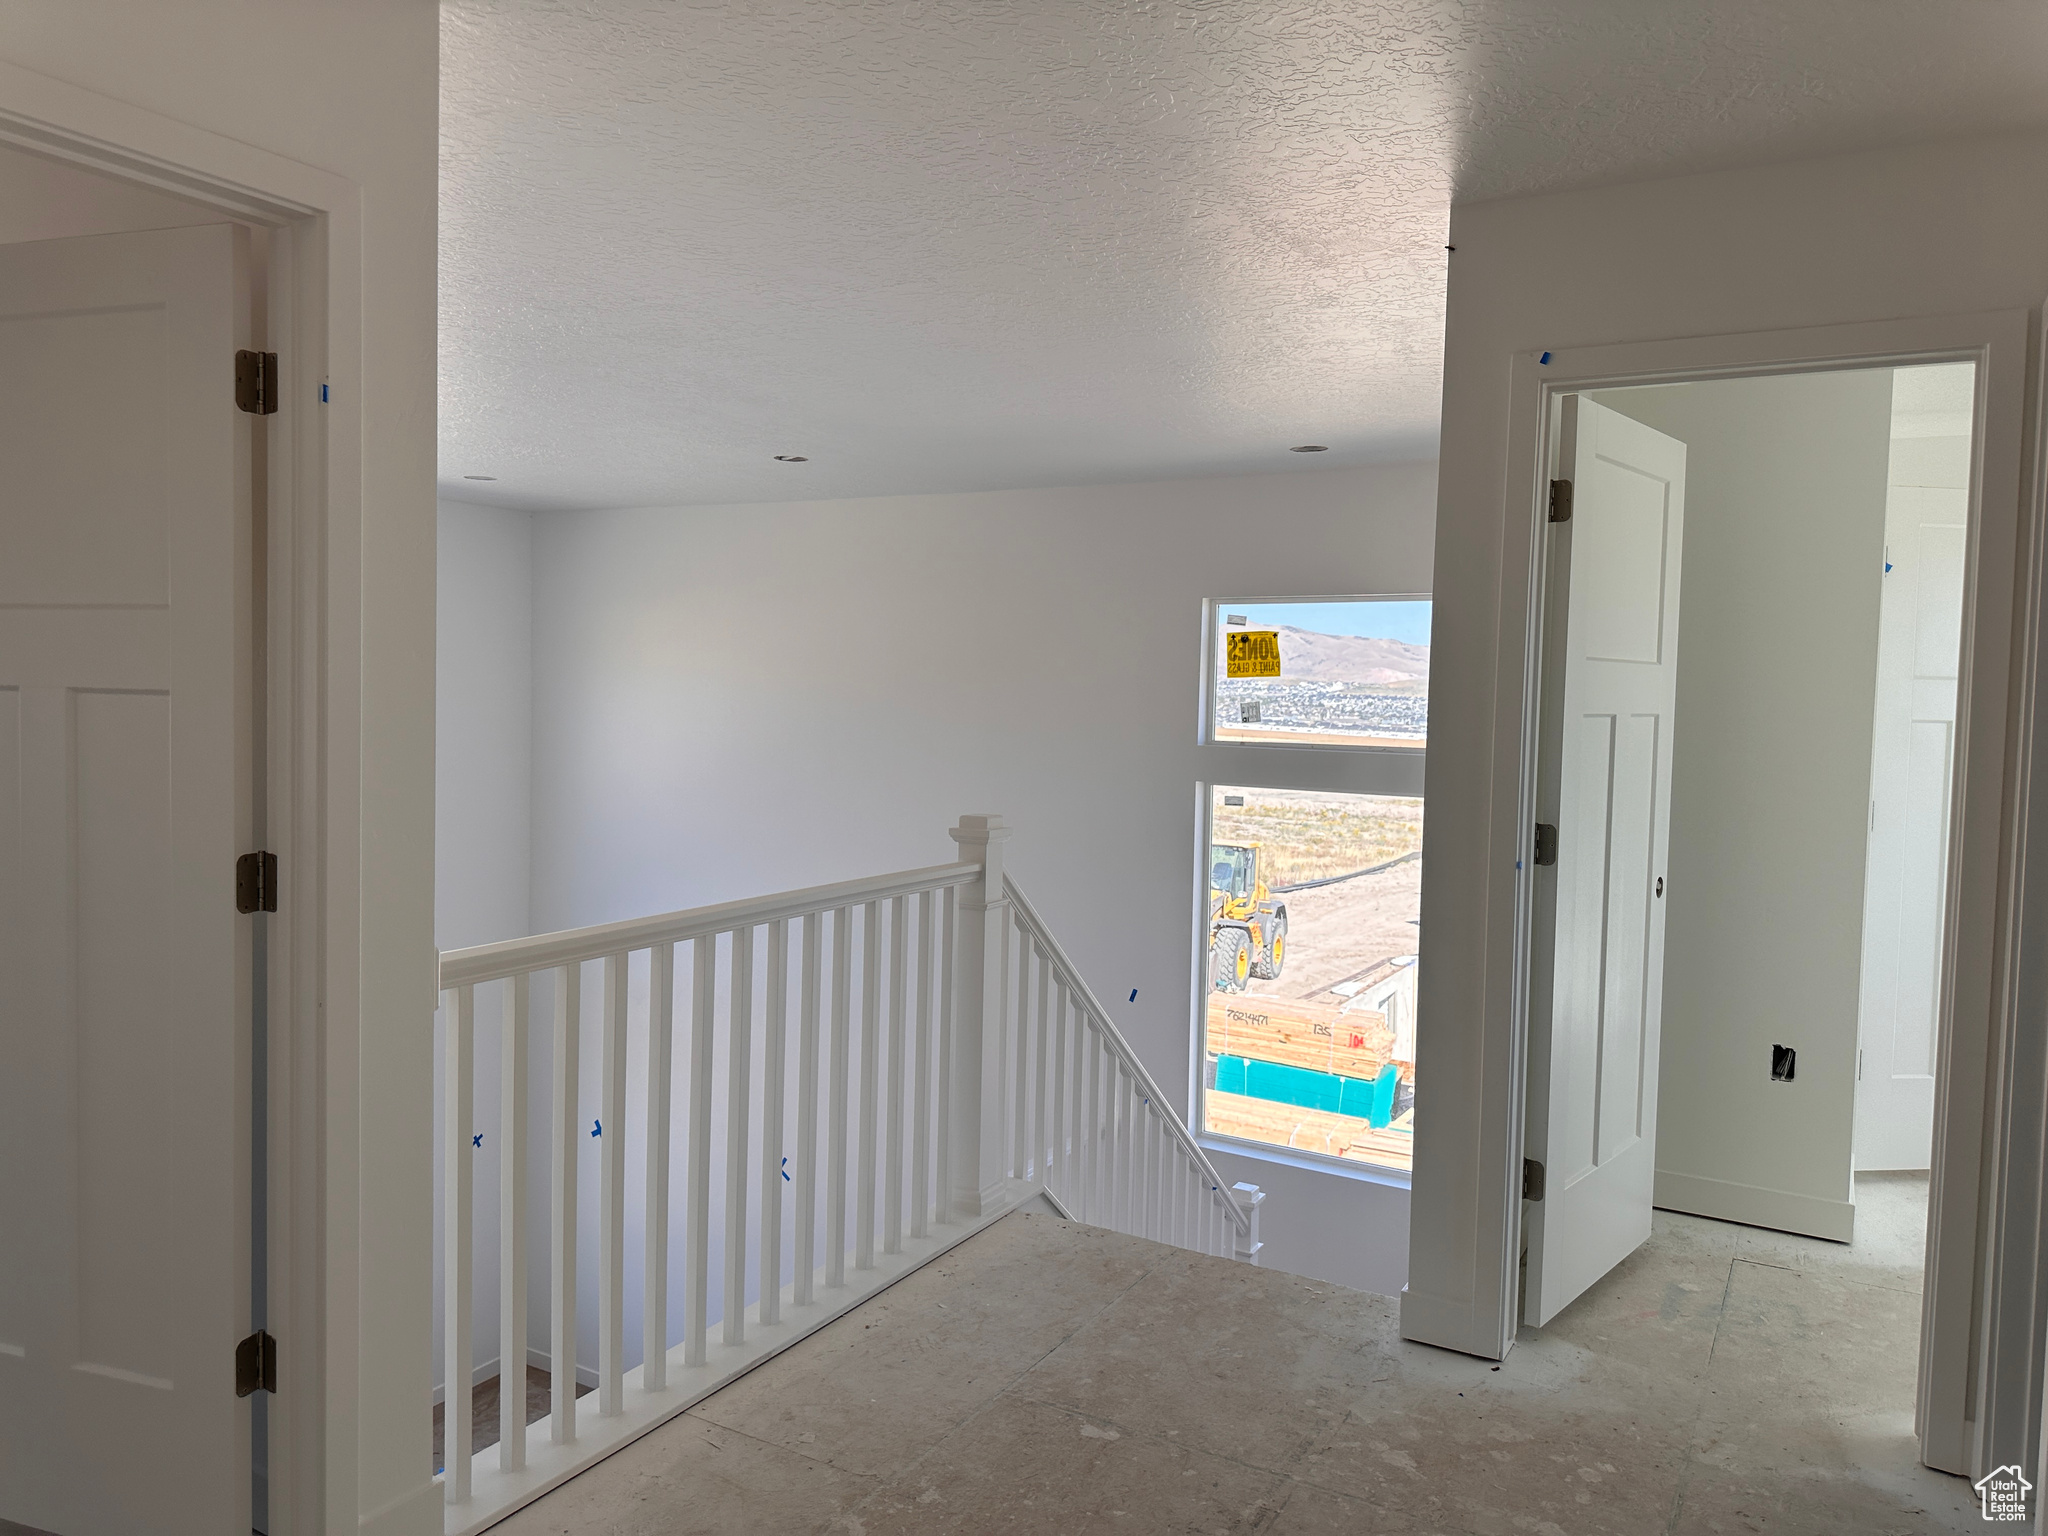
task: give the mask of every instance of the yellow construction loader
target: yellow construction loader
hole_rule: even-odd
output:
[[[1264,876],[1261,844],[1212,844],[1210,920],[1210,977],[1215,991],[1242,991],[1251,979],[1271,980],[1280,977],[1284,963],[1288,920],[1284,904],[1274,901]]]

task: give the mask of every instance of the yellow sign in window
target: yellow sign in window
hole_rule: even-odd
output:
[[[1282,674],[1277,631],[1230,630],[1225,633],[1226,648],[1227,678],[1278,677]]]

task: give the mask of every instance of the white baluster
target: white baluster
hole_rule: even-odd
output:
[[[1128,1100],[1130,1152],[1129,1230],[1134,1236],[1149,1237],[1146,1203],[1149,1172],[1149,1142],[1146,1104],[1141,1086],[1133,1079],[1131,1083]]]
[[[444,1262],[446,1281],[444,1316],[444,1502],[454,1505],[468,1500],[471,1489],[473,1335],[472,1330],[473,1072],[474,986],[455,988],[453,1008],[444,1009]]]
[[[953,1043],[956,1013],[957,909],[958,888],[949,886],[944,891],[940,948],[940,974],[938,988],[938,1057],[936,1074],[934,1118],[935,1122],[934,1195],[938,1220],[943,1223],[953,1220],[957,1211],[953,1198],[951,1143],[954,1114]]]
[[[956,953],[949,1102],[949,1209],[968,1221],[998,1211],[1005,1201],[1002,1072],[1003,969],[1010,912],[1003,884],[1002,848],[1010,833],[999,816],[965,816],[950,834],[960,846],[962,859],[982,864],[982,877],[962,888],[956,900],[959,940]]]
[[[760,1247],[758,1271],[760,1279],[759,1320],[764,1326],[779,1321],[782,1266],[781,1251],[783,1212],[784,1079],[787,1026],[788,921],[778,920],[769,925],[763,1059],[764,1074],[761,1146]]]
[[[1188,1247],[1187,1197],[1194,1165],[1191,1158],[1176,1136],[1169,1135],[1167,1142],[1168,1154],[1168,1193],[1170,1241],[1177,1247]]]
[[[883,1213],[883,1253],[892,1255],[901,1253],[903,1228],[904,1124],[907,1065],[905,1057],[907,1009],[906,988],[909,981],[907,957],[908,927],[908,899],[899,895],[890,902],[887,1028],[888,1034]]]
[[[686,1366],[702,1365],[707,1356],[708,1254],[711,1197],[710,1162],[717,936],[699,936],[693,944],[689,1133],[687,1168],[687,1233],[684,1349]]]
[[[926,890],[917,897],[918,924],[915,1029],[913,1056],[911,1179],[912,1199],[910,1234],[915,1239],[927,1237],[930,1206],[931,1050],[935,893]]]
[[[834,912],[830,1057],[830,1108],[826,1193],[826,1283],[833,1288],[844,1284],[848,1138],[851,979],[851,908],[841,907]]]
[[[667,1386],[669,1215],[674,979],[674,943],[657,943],[650,952],[649,1035],[646,1091],[645,1204],[643,1267],[642,1367],[644,1388],[653,1393]]]
[[[627,956],[615,953],[603,961],[604,998],[601,1031],[601,1092],[597,1141],[600,1172],[599,1293],[599,1413],[614,1416],[623,1410],[624,1149],[625,1145],[623,1108],[626,1094],[626,1032]]]
[[[879,989],[881,978],[879,903],[870,901],[863,906],[862,998],[860,1028],[860,1093],[856,1185],[855,1269],[870,1270],[874,1265],[876,1173],[879,1130],[878,1104],[880,1040]]]
[[[1077,1109],[1075,1131],[1079,1165],[1076,1186],[1080,1221],[1100,1225],[1098,1190],[1099,1172],[1099,1086],[1100,1052],[1089,1015],[1084,1011],[1078,1015],[1077,1046]]]
[[[1068,1045],[1071,1005],[1067,985],[1063,977],[1059,982],[1055,1022],[1052,1114],[1051,1118],[1052,1158],[1049,1174],[1057,1179],[1059,1189],[1063,1192],[1071,1190],[1071,1150],[1067,1140],[1071,1098]]]
[[[1130,1234],[1133,1230],[1131,1203],[1131,1179],[1132,1145],[1130,1133],[1130,1111],[1133,1100],[1128,1080],[1121,1062],[1112,1056],[1111,1070],[1112,1158],[1111,1225],[1114,1230]]]
[[[499,1187],[500,1281],[499,1467],[505,1472],[526,1466],[525,1374],[528,1349],[528,1284],[527,1217],[529,979],[523,972],[506,979],[500,1061]]]
[[[743,1343],[747,1260],[748,1128],[749,1124],[754,954],[754,929],[750,926],[737,930],[732,937],[728,1071],[724,1270],[722,1293],[723,1339],[729,1346]]]
[[[1029,1080],[1029,1023],[1028,996],[1035,942],[1019,918],[1014,926],[1015,1000],[1010,1015],[1008,1070],[1011,1081],[1010,1126],[1011,1130],[1010,1177],[1021,1179],[1029,1176],[1029,1131],[1027,1095]],[[1006,947],[1006,965],[1012,950]]]
[[[1035,1087],[1033,1097],[1031,1176],[1043,1184],[1046,1180],[1049,1166],[1047,1097],[1050,1062],[1049,1024],[1052,969],[1050,955],[1040,950],[1036,982],[1035,1063]]]
[[[1167,1218],[1170,1204],[1169,1186],[1167,1180],[1169,1144],[1162,1107],[1155,1103],[1150,1105],[1146,1120],[1148,1139],[1147,1227],[1149,1235],[1156,1241],[1169,1242]]]
[[[577,1253],[577,1162],[582,1138],[579,1095],[581,964],[571,963],[556,971],[557,1026],[553,1043],[553,1090],[551,1182],[551,1286],[550,1293],[552,1442],[562,1445],[576,1440]]]
[[[808,913],[803,917],[798,1048],[797,1145],[794,1185],[794,1301],[801,1306],[813,1300],[817,1198],[817,1134],[820,1111],[818,1091],[821,913]]]

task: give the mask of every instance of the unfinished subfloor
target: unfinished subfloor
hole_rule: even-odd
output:
[[[1015,1214],[511,1518],[496,1535],[773,1532],[1042,1532],[1483,1533],[1487,1536],[1759,1532],[1869,1536],[1982,1529],[1968,1483],[1918,1466],[1911,1429],[1926,1178],[1892,1174],[1859,1183],[1859,1241],[1853,1248],[1660,1212],[1652,1242],[1500,1366],[1400,1341],[1392,1299],[1201,1256],[1036,1214]]]

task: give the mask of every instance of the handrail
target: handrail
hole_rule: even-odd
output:
[[[962,862],[852,880],[691,909],[447,951],[440,955],[439,987],[444,990],[597,959],[651,946],[683,941],[798,916],[964,884],[982,876],[981,864]]]
[[[1099,1022],[1103,1039],[1161,1114],[1182,1149],[1210,1181],[1211,1187],[1221,1196],[1239,1232],[1249,1232],[1251,1219],[1183,1122],[1163,1098],[1154,1079],[1134,1053],[1076,967],[1018,886],[1006,876],[1004,881],[1005,893],[1022,922],[1065,980],[1070,994],[1077,996],[1084,1013]]]

